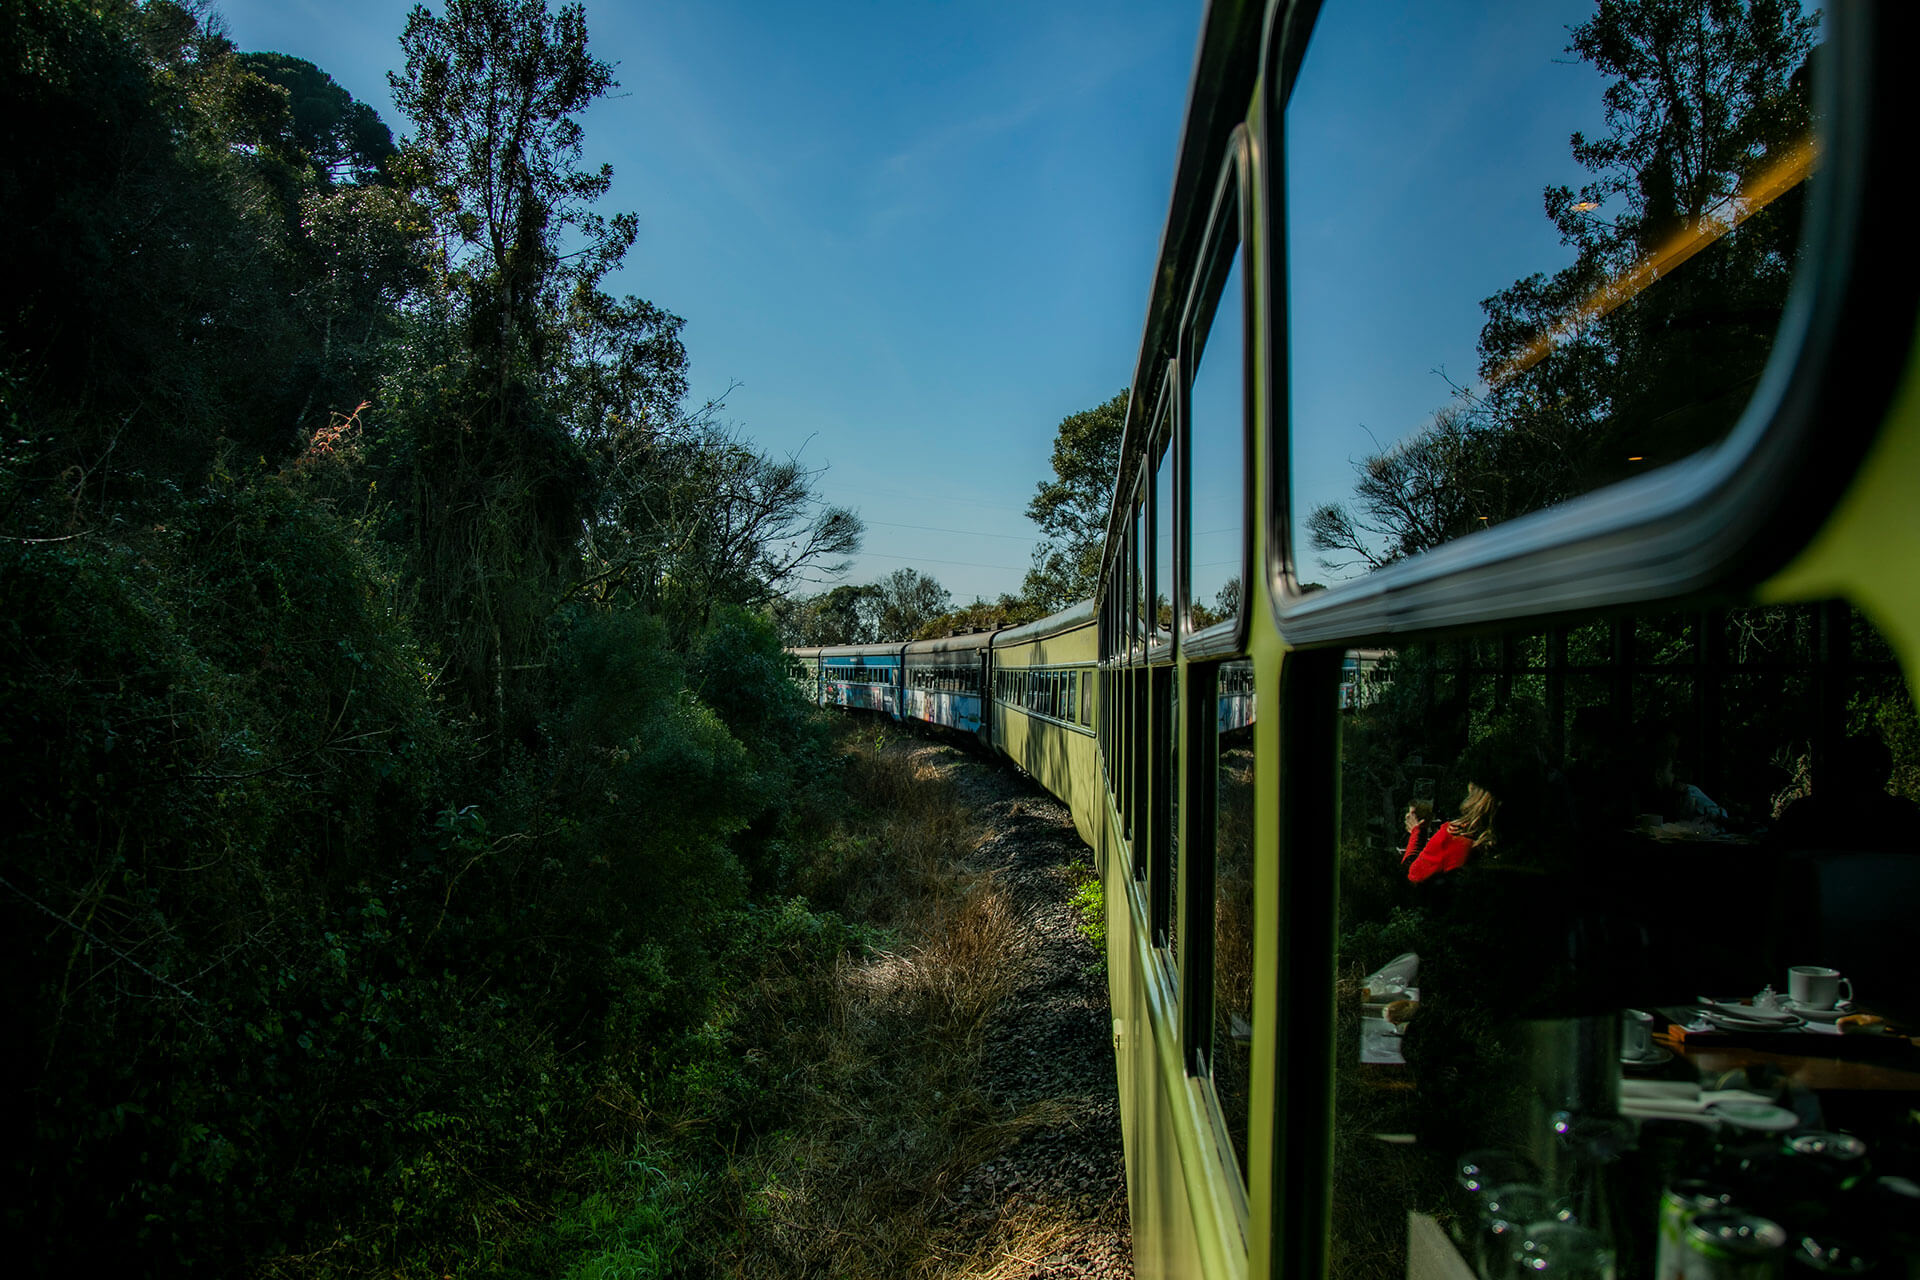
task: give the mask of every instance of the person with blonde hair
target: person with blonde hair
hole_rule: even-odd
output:
[[[1414,806],[1410,806],[1406,815],[1406,824],[1409,835],[1402,862],[1408,868],[1407,879],[1412,883],[1421,883],[1436,875],[1456,870],[1465,865],[1471,852],[1490,848],[1496,841],[1494,822],[1501,803],[1494,792],[1474,781],[1470,781],[1458,817],[1443,823],[1422,846],[1423,823]]]

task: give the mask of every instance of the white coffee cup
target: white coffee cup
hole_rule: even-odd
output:
[[[1651,1034],[1652,1014],[1641,1010],[1624,1009],[1621,1017],[1620,1056],[1629,1059],[1646,1059],[1652,1054]]]
[[[1789,969],[1788,995],[1794,1004],[1812,1010],[1828,1010],[1843,1002],[1851,1002],[1853,995],[1851,983],[1835,969],[1818,966],[1794,966]]]

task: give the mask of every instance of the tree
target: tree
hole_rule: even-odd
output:
[[[397,152],[390,131],[373,108],[356,100],[329,75],[309,61],[281,53],[263,52],[237,54],[236,66],[284,91],[287,99],[286,141],[313,165],[322,186],[344,181],[362,184],[383,182],[385,166]]]
[[[1543,190],[1544,208],[1575,257],[1560,271],[1523,278],[1482,303],[1486,318],[1479,340],[1483,394],[1465,389],[1422,430],[1359,463],[1355,504],[1325,504],[1308,517],[1310,540],[1330,568],[1371,568],[1695,452],[1723,435],[1744,407],[1765,364],[1791,279],[1805,189],[1788,181],[1782,194],[1753,197],[1807,160],[1810,119],[1806,67],[1818,20],[1776,0],[1603,0],[1592,18],[1572,30],[1569,50],[1614,78],[1605,92],[1607,136],[1571,136],[1572,156],[1594,176],[1578,190],[1552,184]]]
[[[617,86],[610,64],[590,56],[584,6],[574,2],[551,14],[545,0],[448,0],[444,18],[416,5],[401,38],[406,70],[389,76],[396,103],[417,127],[400,157],[404,172],[429,200],[442,234],[450,280],[468,292],[475,346],[498,364],[498,377],[509,377],[511,354],[524,342],[537,368],[545,351],[545,318],[560,311],[560,298],[568,288],[592,287],[621,261],[637,234],[637,218],[629,212],[605,218],[590,207],[611,188],[612,167],[579,168],[584,133],[577,117],[595,100]]]
[[[951,594],[934,579],[911,568],[900,568],[876,583],[876,632],[882,641],[913,639],[926,624],[946,610]]]
[[[1049,611],[1030,599],[1004,592],[996,601],[989,601],[979,597],[958,609],[931,619],[921,627],[914,639],[935,639],[953,635],[1025,625],[1046,616]]]
[[[576,3],[550,13],[544,0],[448,0],[443,17],[416,6],[401,37],[406,69],[389,77],[394,97],[415,128],[392,166],[428,211],[437,246],[432,304],[418,309],[403,363],[389,382],[399,461],[410,496],[410,531],[425,602],[444,625],[452,680],[473,710],[498,729],[529,733],[539,717],[534,690],[550,638],[546,622],[578,572],[580,535],[596,490],[592,460],[571,431],[558,393],[566,384],[564,356],[580,339],[568,326],[568,299],[592,293],[632,243],[638,223],[630,213],[605,218],[590,207],[611,185],[611,168],[580,168],[583,132],[577,116],[616,84],[609,65],[588,53],[584,10]]]
[[[1023,584],[1022,594],[1039,608],[1041,615],[1091,597],[1097,588],[1101,554],[1125,425],[1129,394],[1124,388],[1103,405],[1065,417],[1058,425],[1051,457],[1054,478],[1040,482],[1026,512],[1042,529],[1046,539],[1034,550],[1032,565]]]
[[[784,645],[807,647],[873,643],[879,639],[873,623],[879,588],[872,584],[842,584],[820,594],[806,598],[783,597],[771,603],[770,610]]]

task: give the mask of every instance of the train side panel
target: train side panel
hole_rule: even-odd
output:
[[[1069,807],[1081,840],[1096,847],[1103,793],[1095,735],[1096,636],[1089,602],[1028,627],[998,634],[992,651],[993,709],[992,740],[995,747]]]

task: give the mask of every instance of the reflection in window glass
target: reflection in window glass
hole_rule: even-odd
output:
[[[1155,467],[1155,535],[1153,630],[1155,643],[1164,645],[1172,639],[1174,597],[1174,558],[1176,518],[1174,504],[1174,457],[1172,448],[1161,453]]]
[[[1285,114],[1293,506],[1299,578],[1326,583],[1359,576],[1390,562],[1687,456],[1723,438],[1750,398],[1769,353],[1790,283],[1812,161],[1808,61],[1818,32],[1811,6],[1683,3],[1594,7],[1590,0],[1478,7],[1399,4],[1390,20],[1375,5],[1326,6]]]
[[[1165,738],[1163,771],[1159,776],[1160,793],[1156,802],[1164,808],[1165,872],[1165,933],[1163,944],[1169,949],[1177,986],[1180,931],[1180,860],[1178,796],[1180,701],[1176,667],[1163,667],[1158,674],[1164,693],[1163,709]]]
[[[1244,1177],[1247,1166],[1248,1103],[1252,1045],[1254,788],[1255,778],[1252,726],[1255,712],[1251,663],[1245,659],[1221,664],[1214,679],[1216,750],[1213,913],[1213,1024],[1210,1068],[1220,1106]]]
[[[1247,516],[1244,381],[1244,302],[1241,265],[1243,254],[1236,248],[1194,372],[1189,397],[1190,464],[1189,473],[1190,549],[1187,560],[1189,626],[1196,630],[1238,616],[1242,591],[1241,577]]]
[[[1135,567],[1134,590],[1134,645],[1137,651],[1144,649],[1150,616],[1148,573],[1149,573],[1148,520],[1143,496],[1142,502],[1136,506],[1133,524],[1133,554]]]
[[[1856,1012],[1900,1023],[1920,1016],[1920,991],[1910,979],[1911,923],[1920,907],[1920,725],[1891,651],[1862,616],[1840,603],[1646,615],[1541,632],[1348,652],[1341,700],[1333,1275],[1395,1278],[1409,1273],[1409,1212],[1437,1219],[1470,1266],[1504,1256],[1489,1196],[1461,1182],[1467,1162],[1514,1199],[1551,1205],[1591,1233],[1621,1278],[1675,1273],[1657,1260],[1661,1192],[1682,1178],[1713,1181],[1739,1211],[1778,1222],[1788,1238],[1887,1261],[1914,1249],[1912,1206],[1877,1208],[1861,1169],[1911,1179],[1920,1173],[1908,1111],[1920,1078],[1912,1061],[1860,1053],[1813,980],[1829,973],[1849,978]],[[1713,1087],[1740,1087],[1754,1122],[1795,1133],[1845,1129],[1865,1152],[1857,1166],[1801,1158],[1784,1139],[1663,1110]],[[1799,982],[1808,1006],[1781,1006]]]

